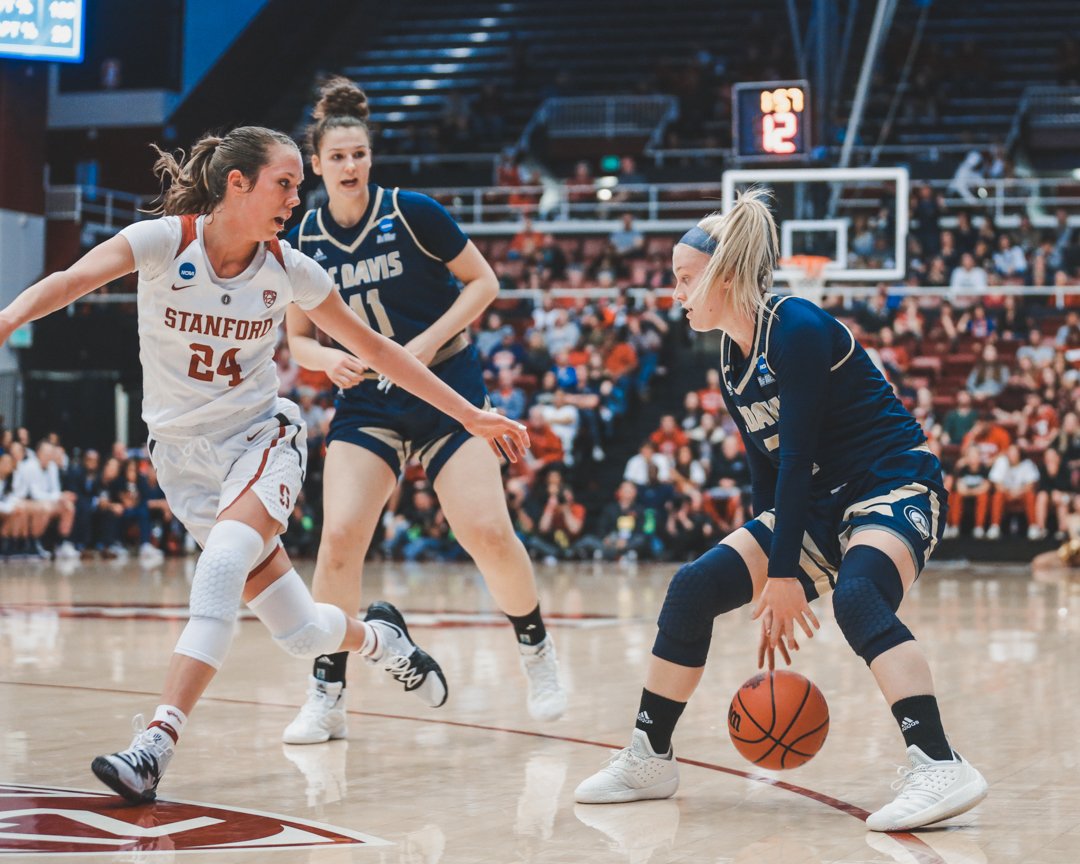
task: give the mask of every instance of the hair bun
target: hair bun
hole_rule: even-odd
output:
[[[319,91],[319,99],[313,111],[313,117],[317,122],[333,116],[350,116],[366,122],[370,114],[370,110],[367,97],[363,90],[349,79],[342,76],[335,76],[324,82]]]

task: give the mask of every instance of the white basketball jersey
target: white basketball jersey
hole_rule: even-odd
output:
[[[241,426],[264,411],[269,417],[277,401],[278,379],[273,356],[287,303],[296,301],[305,311],[322,303],[334,288],[330,278],[317,263],[276,239],[260,246],[247,270],[235,277],[221,280],[212,269],[203,244],[203,216],[175,216],[135,223],[120,232],[131,244],[138,272],[138,311],[141,363],[143,370],[143,416],[152,436],[204,435]]]

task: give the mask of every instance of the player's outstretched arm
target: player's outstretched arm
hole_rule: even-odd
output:
[[[29,287],[0,312],[0,344],[4,343],[15,329],[30,321],[36,320],[65,307],[79,298],[114,280],[135,270],[134,256],[128,240],[118,234],[93,249],[66,270],[53,273]]]
[[[356,355],[367,366],[385,375],[397,384],[460,422],[472,435],[485,438],[500,446],[510,460],[515,462],[528,446],[528,434],[523,425],[497,414],[477,408],[434,375],[407,350],[368,327],[347,307],[338,292],[332,291],[322,303],[306,313],[313,323]]]

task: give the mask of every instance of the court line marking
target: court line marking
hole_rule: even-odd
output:
[[[41,602],[29,603],[15,603],[0,604],[0,615],[51,614],[58,618],[88,620],[134,620],[185,621],[189,619],[189,608],[186,604],[60,603]],[[429,628],[482,627],[505,626],[507,622],[506,616],[498,612],[409,611],[409,627]],[[647,618],[629,618],[592,614],[569,615],[545,614],[546,623],[573,629],[588,629],[641,622]],[[245,621],[258,620],[247,607],[238,611],[238,619]]]
[[[864,822],[869,815],[869,811],[820,792],[769,777],[704,761],[679,757],[679,762],[757,782],[799,795],[842,812]],[[623,749],[617,745],[561,735],[458,721],[368,711],[346,710],[347,715],[431,724],[530,737],[613,750]],[[95,687],[83,685],[11,681],[0,680],[0,686],[28,687],[118,694],[155,698],[161,694],[150,691]],[[897,832],[886,835],[902,843],[919,864],[949,864],[935,850],[913,833]],[[199,701],[295,710],[297,706],[293,704],[223,697],[205,696]]]

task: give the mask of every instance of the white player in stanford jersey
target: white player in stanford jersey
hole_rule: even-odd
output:
[[[227,654],[240,601],[246,602],[285,652],[308,659],[336,651],[356,651],[383,664],[400,681],[434,707],[446,701],[446,682],[437,664],[411,641],[400,613],[388,604],[373,604],[363,622],[333,606],[314,602],[278,541],[303,480],[306,456],[305,431],[296,406],[278,397],[273,351],[286,304],[296,302],[313,322],[354,354],[341,356],[342,370],[356,375],[371,367],[458,420],[474,435],[487,438],[513,460],[529,444],[523,425],[478,409],[429,372],[411,353],[367,327],[346,305],[321,266],[276,239],[298,201],[304,166],[295,144],[284,134],[259,127],[240,127],[222,138],[202,138],[183,163],[162,152],[154,170],[169,184],[161,208],[164,218],[136,223],[89,252],[75,264],[32,285],[0,313],[0,345],[19,326],[57,310],[114,279],[139,269],[138,306],[144,385],[143,415],[149,429],[151,458],[171,507],[203,547],[192,582],[189,621],[175,646],[158,708],[148,728],[139,728],[129,749],[95,759],[91,768],[102,781],[131,802],[151,801],[188,716]]]

